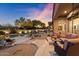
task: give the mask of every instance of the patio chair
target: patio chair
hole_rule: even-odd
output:
[[[64,41],[56,41],[54,44],[55,49],[56,53],[60,56],[66,56],[67,54],[67,52],[69,48],[70,47],[74,45],[73,43],[69,42],[66,40]]]

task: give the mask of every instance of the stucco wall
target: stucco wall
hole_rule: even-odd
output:
[[[62,32],[67,33],[68,31],[68,20],[64,18],[61,18],[54,20],[54,32]],[[58,30],[59,26],[62,26],[62,30]]]
[[[72,33],[72,25],[73,27],[73,34],[74,33],[79,34],[79,18],[75,18],[77,19],[74,19],[70,21],[69,22],[69,32]],[[76,28],[74,28],[75,27],[76,25]],[[72,23],[73,20],[73,24]]]

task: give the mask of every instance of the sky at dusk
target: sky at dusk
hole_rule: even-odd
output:
[[[0,24],[9,24],[7,23],[14,25],[15,20],[21,17],[25,17],[27,19],[35,20],[33,19],[39,20],[45,23],[47,26],[48,24],[47,23],[49,22],[47,21],[52,21],[52,14],[53,8],[53,4],[41,3],[5,3],[3,4],[4,3],[0,4]]]

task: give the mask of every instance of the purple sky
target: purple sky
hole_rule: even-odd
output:
[[[14,21],[19,18],[21,17],[25,17],[27,19],[31,19],[32,20],[36,19],[41,21],[45,23],[47,25],[48,25],[48,21],[52,21],[52,14],[53,8],[53,4],[39,3],[11,3],[13,4],[9,3],[10,4],[6,3],[2,4],[4,3],[0,4],[0,24],[8,24],[6,23],[13,24],[14,26]]]

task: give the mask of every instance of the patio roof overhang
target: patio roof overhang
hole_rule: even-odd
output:
[[[53,19],[55,19],[59,17],[66,17],[66,19],[68,15],[74,10],[79,8],[79,4],[78,3],[72,4],[74,3],[58,3],[54,4],[54,6],[53,11],[54,9],[53,14]],[[78,11],[78,10],[77,9],[77,11]]]

